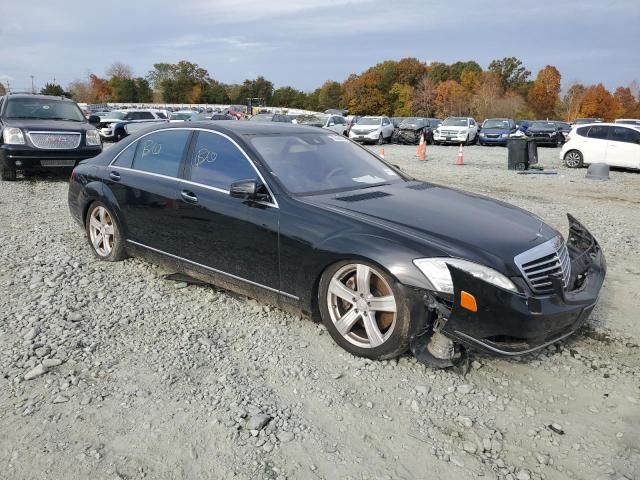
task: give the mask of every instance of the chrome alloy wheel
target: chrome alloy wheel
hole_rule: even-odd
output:
[[[91,243],[97,254],[102,257],[107,257],[113,249],[115,238],[114,224],[110,214],[104,207],[98,206],[92,210],[89,222],[89,231]]]
[[[373,268],[362,264],[348,264],[341,268],[335,273],[330,282],[327,295],[328,309],[333,323],[337,330],[347,341],[360,348],[374,348],[383,344],[391,335],[396,323],[397,310],[395,297],[393,291],[382,275]]]
[[[565,156],[565,163],[567,167],[572,168],[576,168],[580,166],[581,160],[581,156],[579,152],[575,151],[570,151],[572,152],[568,152]]]

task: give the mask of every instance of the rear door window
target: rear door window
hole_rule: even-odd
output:
[[[178,177],[179,169],[187,142],[191,134],[191,130],[178,130],[176,129],[157,132],[147,135],[138,140],[139,144],[134,157],[133,167],[134,169],[170,177]]]
[[[628,143],[640,143],[640,132],[630,128],[621,127],[617,127],[613,126],[615,127],[611,127],[611,140],[623,142]]]
[[[227,138],[219,134],[200,131],[187,165],[187,179],[193,182],[229,191],[231,183],[242,180],[257,179],[256,171],[240,149]]]
[[[131,168],[136,150],[138,142],[134,142],[124,149],[118,156],[114,163],[114,165],[125,168]]]

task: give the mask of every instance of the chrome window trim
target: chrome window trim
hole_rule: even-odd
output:
[[[38,149],[47,150],[71,150],[79,148],[82,141],[82,135],[80,132],[58,131],[49,131],[31,130],[26,132],[27,136],[32,144]],[[78,137],[78,141],[76,145],[71,148],[67,147],[57,148],[46,148],[40,147],[35,143],[31,137],[32,132],[34,134],[59,135],[72,135]]]
[[[286,296],[295,300],[299,300],[299,297],[277,289],[253,281],[225,272],[193,261],[164,251],[159,249],[154,248],[132,240],[126,239],[127,242],[150,250],[188,263],[216,273],[265,289]]]
[[[164,178],[173,179],[197,186],[213,190],[222,193],[230,194],[229,190],[221,189],[217,187],[206,185],[175,177],[170,177],[141,170],[127,168],[114,165],[118,158],[126,150],[141,139],[149,135],[159,132],[178,130],[199,131],[213,133],[222,136],[231,142],[243,155],[257,174],[260,179],[267,189],[271,198],[272,202],[263,201],[255,202],[268,206],[279,208],[279,205],[272,190],[254,163],[244,150],[234,139],[223,133],[213,130],[200,127],[178,127],[176,128],[165,128],[152,131],[145,134],[139,137],[118,153],[110,163],[109,166],[126,170],[154,175]]]

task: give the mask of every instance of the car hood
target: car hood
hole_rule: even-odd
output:
[[[441,125],[438,127],[440,130],[457,131],[464,131],[469,129],[469,127],[467,126],[451,126]]]
[[[381,128],[381,125],[367,125],[355,124],[352,128],[353,130],[360,131],[372,131],[377,130]]]
[[[510,129],[500,128],[482,128],[480,133],[491,134],[501,134],[510,133]]]
[[[66,131],[81,132],[95,128],[87,122],[80,122],[57,120],[40,120],[18,119],[6,119],[6,126],[9,127],[21,128],[27,131]]]
[[[305,202],[360,218],[425,245],[425,255],[446,256],[469,259],[489,266],[511,276],[521,275],[512,261],[515,256],[545,241],[556,237],[560,234],[533,214],[512,205],[490,198],[424,182],[403,182],[393,185],[363,189],[339,194],[305,197]]]
[[[418,130],[424,128],[428,128],[428,126],[419,124],[401,124],[399,128],[402,130]]]

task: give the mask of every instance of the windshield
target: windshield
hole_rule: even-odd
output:
[[[251,143],[266,162],[272,174],[276,176],[287,190],[294,194],[307,195],[365,188],[373,185],[386,184],[406,180],[391,168],[365,149],[354,144],[342,136],[310,133],[296,133],[296,134],[260,136],[251,138]]]
[[[256,115],[250,118],[250,121],[267,122],[271,122],[273,117],[273,115]]]
[[[555,123],[551,122],[534,122],[530,124],[529,129],[538,130],[554,130],[557,128],[556,127]]]
[[[408,117],[402,121],[402,124],[406,125],[410,125],[421,124],[426,122],[426,118],[416,117]]]
[[[171,114],[171,119],[174,120],[187,120],[191,118],[192,117],[192,113],[191,113],[185,112],[187,113],[175,113]]]
[[[125,114],[121,112],[111,111],[113,112],[108,112],[100,113],[99,116],[102,120],[102,118],[115,119],[123,119]]]
[[[79,122],[84,122],[86,121],[84,116],[76,104],[72,102],[54,99],[34,98],[9,98],[6,109],[6,118],[13,119],[44,119],[67,120]]]
[[[488,120],[483,121],[482,128],[494,128],[509,129],[509,122],[508,120],[496,119],[488,119]]]
[[[379,125],[381,122],[381,118],[379,117],[365,117],[358,120],[357,125]]]
[[[467,119],[465,118],[450,117],[450,118],[445,119],[443,123],[441,124],[444,126],[461,126],[466,127],[467,125]]]
[[[314,125],[323,126],[326,121],[327,115],[303,115],[296,117],[296,123],[304,125]]]

